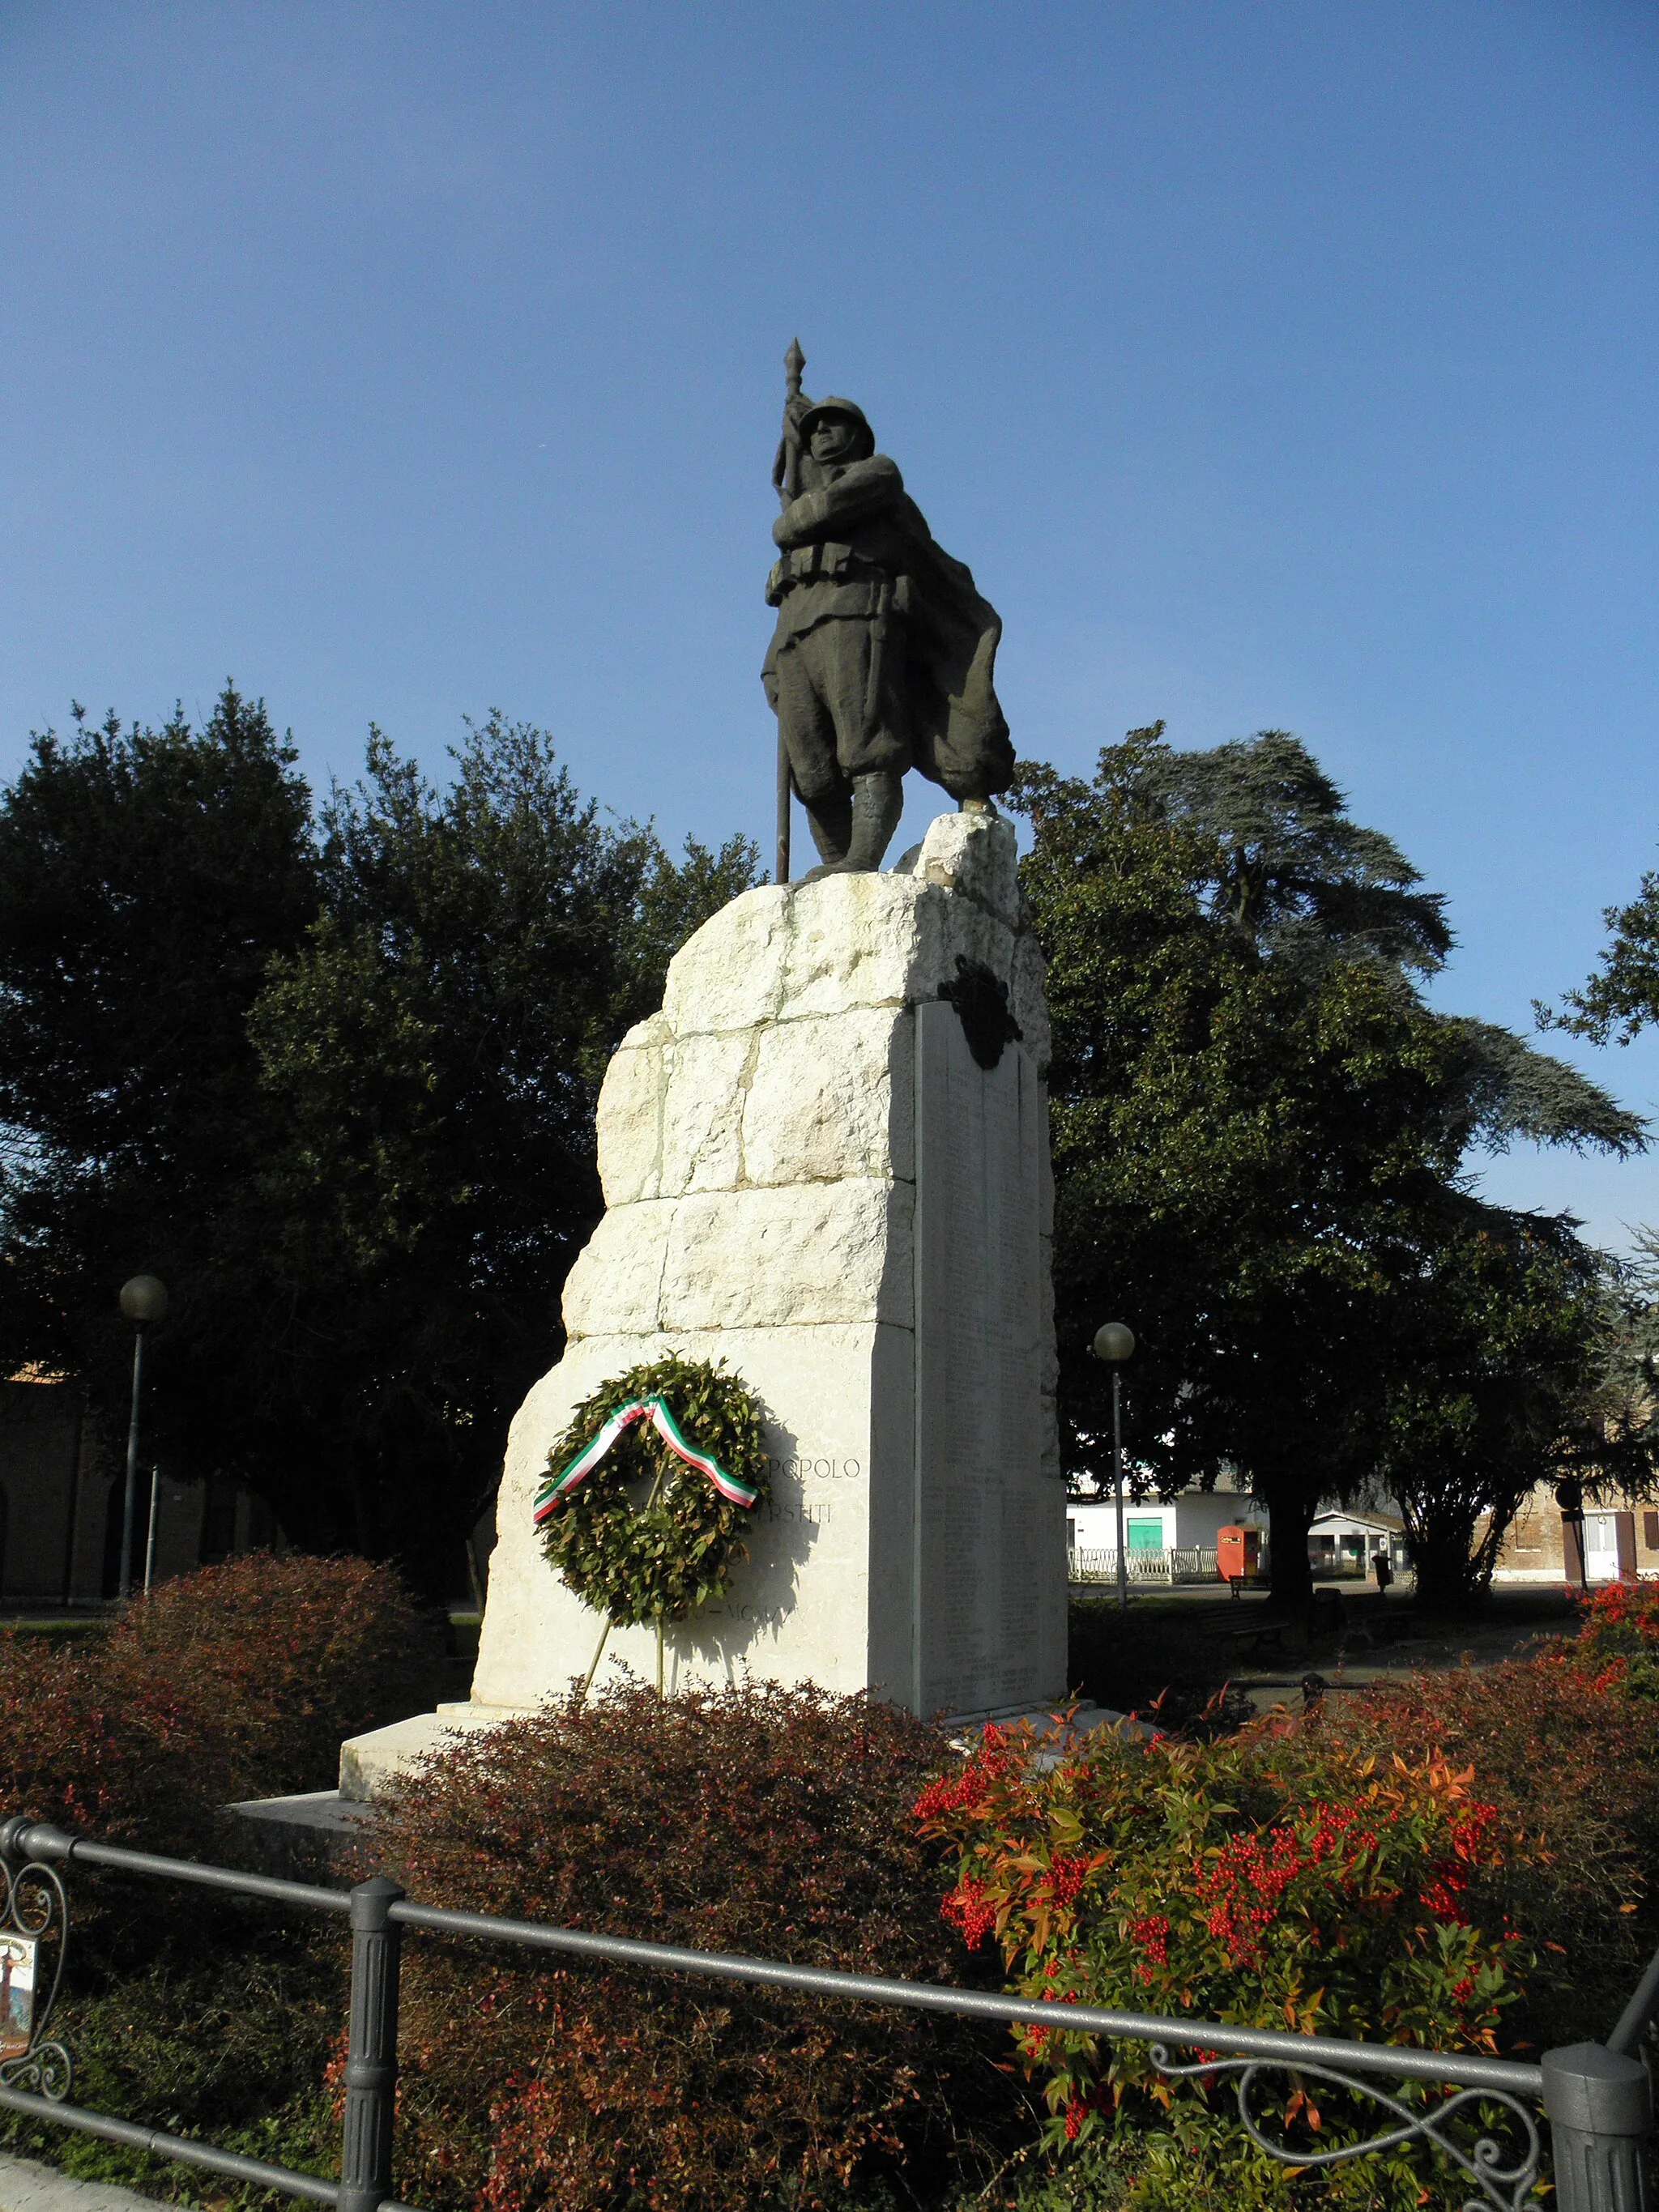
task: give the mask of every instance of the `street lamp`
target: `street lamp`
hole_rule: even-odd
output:
[[[166,1318],[169,1302],[167,1286],[155,1276],[142,1273],[126,1281],[118,1295],[122,1314],[136,1326],[131,1414],[126,1462],[125,1499],[118,1595],[125,1602],[131,1595],[139,1437],[140,1400],[145,1329]]]
[[[1116,1321],[1104,1323],[1096,1333],[1092,1344],[1093,1356],[1110,1365],[1113,1402],[1114,1473],[1117,1553],[1118,1602],[1120,1608],[1127,1608],[1128,1597],[1124,1515],[1121,1404],[1121,1365],[1133,1355],[1136,1339],[1128,1326]]]

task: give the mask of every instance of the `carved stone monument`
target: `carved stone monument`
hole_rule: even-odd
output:
[[[611,1630],[604,1660],[661,1680],[665,1692],[750,1677],[880,1693],[924,1715],[991,1716],[1059,1698],[1066,1688],[1063,1494],[1056,1444],[1042,966],[1018,890],[1015,836],[990,803],[1012,781],[1013,755],[993,680],[1000,623],[966,568],[940,550],[857,405],[804,397],[799,344],[791,346],[769,599],[778,617],[763,678],[779,720],[779,861],[775,884],[744,894],[701,928],[671,963],[662,1010],[629,1033],[611,1063],[598,1109],[599,1157],[607,1212],[564,1287],[565,1355],[529,1395],[511,1430],[473,1697],[343,1746],[341,1791],[356,1797],[453,1730],[489,1725],[563,1693],[594,1668],[602,1620],[547,1564],[532,1516],[536,1494],[574,1411],[603,1385],[665,1354],[726,1363],[763,1406],[771,1481],[730,1591],[675,1626]],[[960,801],[893,870],[878,872],[913,766]],[[787,881],[791,796],[805,805],[823,865],[798,886]]]
[[[534,1496],[574,1407],[603,1382],[669,1351],[728,1363],[764,1406],[773,1492],[726,1601],[666,1630],[665,1688],[764,1678],[878,1692],[922,1714],[985,1715],[1058,1698],[1066,1688],[1063,1494],[1055,1442],[1042,964],[1018,895],[1013,829],[986,811],[944,815],[896,868],[748,891],[702,927],[672,963],[662,1010],[631,1031],[610,1065],[599,1109],[599,1160],[608,1210],[565,1285],[565,1354],[529,1395],[511,1430],[473,1699],[345,1747],[341,1788],[356,1796],[449,1729],[486,1725],[564,1692],[589,1669],[601,1623],[546,1564],[532,1517]],[[617,1662],[654,1678],[654,1631],[612,1629],[598,1680]]]

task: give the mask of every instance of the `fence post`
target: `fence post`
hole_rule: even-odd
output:
[[[1553,2148],[1558,2212],[1645,2212],[1649,2203],[1644,2176],[1644,2148],[1651,2127],[1651,2100],[1647,2069],[1640,2060],[1589,2042],[1545,2052],[1542,2059],[1543,2099]]]
[[[378,1876],[354,1886],[349,1900],[352,1941],[349,2022],[338,2212],[372,2212],[392,2194],[392,2160],[395,2098],[401,1929],[389,1920],[389,1909],[405,1892],[391,1880]]]

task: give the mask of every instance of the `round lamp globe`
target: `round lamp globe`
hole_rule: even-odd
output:
[[[1115,1365],[1127,1361],[1134,1352],[1136,1340],[1132,1330],[1121,1322],[1108,1322],[1097,1331],[1092,1344],[1094,1357]]]
[[[140,1328],[162,1322],[168,1310],[169,1297],[165,1284],[153,1275],[141,1274],[130,1279],[123,1286],[119,1294],[120,1310],[125,1317]]]

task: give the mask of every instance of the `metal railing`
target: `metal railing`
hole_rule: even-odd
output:
[[[1216,1552],[1195,1547],[1161,1550],[1131,1550],[1126,1554],[1129,1581],[1170,1584],[1221,1581]],[[1117,1553],[1115,1548],[1073,1547],[1068,1551],[1068,1579],[1073,1584],[1116,1582]]]
[[[479,1939],[563,1955],[821,1996],[1142,2042],[1168,2078],[1233,2076],[1241,2124],[1259,2149],[1291,2166],[1321,2167],[1423,2142],[1448,2159],[1478,2191],[1464,2209],[1520,2212],[1539,2182],[1542,2144],[1531,2106],[1540,2104],[1551,2129],[1558,2212],[1646,2212],[1644,2150],[1653,2118],[1648,2071],[1634,2051],[1659,2006],[1659,1954],[1652,1960],[1605,2045],[1582,2044],[1547,2052],[1539,2066],[1470,2053],[1447,2053],[989,1993],[696,1949],[417,1904],[385,1876],[359,1882],[350,1892],[106,1845],[21,1816],[0,1824],[0,1917],[35,1942],[58,1940],[48,2000],[32,2021],[27,2050],[0,2060],[0,2107],[222,2176],[346,2212],[410,2212],[392,2195],[399,1981],[403,1929]],[[74,2071],[70,2052],[47,2033],[61,1980],[69,1928],[68,1893],[56,1869],[81,1865],[178,1881],[347,1918],[352,1940],[340,2179],[336,2182],[80,2107],[69,2101]],[[1262,2077],[1274,2073],[1333,2083],[1385,2109],[1392,2121],[1368,2141],[1328,2151],[1305,2151],[1266,2136],[1251,2102]],[[1455,2092],[1429,2109],[1415,2108],[1374,2085],[1382,2081],[1428,2084]],[[1495,2106],[1515,2124],[1520,2149],[1507,2151],[1488,2131]],[[1460,2117],[1480,2130],[1472,2142],[1450,2131]],[[1200,2054],[1185,2065],[1171,2062],[1171,2049]]]

